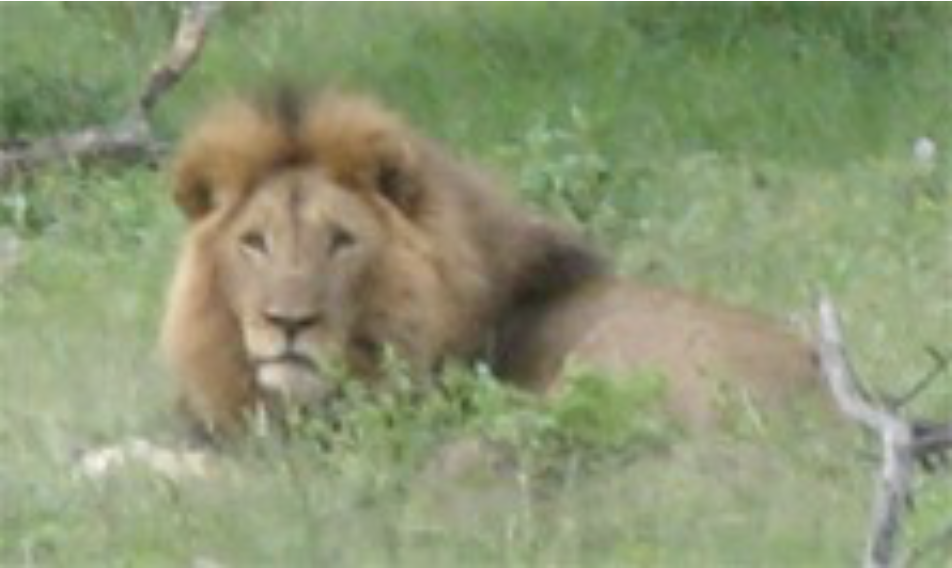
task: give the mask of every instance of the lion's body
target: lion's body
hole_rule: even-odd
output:
[[[605,279],[574,295],[561,305],[545,312],[511,348],[512,357],[499,366],[503,375],[526,378],[531,388],[544,390],[557,389],[567,353],[578,365],[592,366],[626,379],[639,371],[661,372],[669,378],[669,405],[680,419],[693,425],[709,425],[715,421],[721,387],[736,386],[763,404],[776,407],[797,396],[797,392],[816,383],[817,371],[812,352],[806,345],[764,319],[740,310],[725,307],[676,291],[652,287],[629,281]]]
[[[718,380],[731,380],[768,400],[785,398],[788,393],[816,382],[811,350],[758,316],[672,291],[650,288],[614,276],[599,256],[573,235],[507,201],[488,177],[451,157],[370,101],[329,95],[308,104],[271,108],[239,103],[209,117],[185,142],[177,167],[176,199],[191,220],[172,290],[164,328],[164,344],[190,411],[214,431],[238,427],[243,414],[268,401],[270,384],[295,393],[326,394],[327,387],[298,389],[301,384],[321,381],[324,356],[339,354],[355,377],[377,379],[382,349],[389,345],[422,376],[435,373],[445,360],[485,360],[505,380],[547,393],[557,389],[566,360],[577,361],[621,374],[640,369],[660,371],[670,378],[671,407],[687,421],[710,421]]]

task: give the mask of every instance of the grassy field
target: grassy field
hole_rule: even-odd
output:
[[[678,432],[655,407],[652,392],[582,391],[558,408],[545,408],[494,387],[472,370],[459,371],[459,394],[422,401],[355,402],[340,431],[303,434],[290,442],[263,435],[230,452],[216,478],[175,484],[140,471],[94,483],[71,475],[78,451],[131,436],[174,440],[171,383],[155,350],[157,322],[182,222],[168,200],[164,171],[136,169],[54,170],[18,187],[0,190],[0,242],[20,245],[15,269],[0,268],[0,566],[635,566],[813,567],[854,565],[863,546],[874,447],[842,425],[778,424],[749,412],[723,433],[690,437]],[[816,293],[826,289],[842,307],[858,369],[880,392],[901,392],[933,368],[929,350],[952,351],[952,8],[928,5],[793,6],[784,4],[699,7],[575,4],[268,6],[228,7],[199,66],[160,108],[159,131],[173,140],[196,111],[224,93],[291,77],[376,92],[431,134],[505,176],[525,199],[581,228],[612,251],[624,272],[806,322]],[[0,139],[32,136],[115,117],[164,43],[176,16],[166,5],[128,6],[0,5]],[[427,470],[428,457],[448,438],[487,434],[520,450],[518,462],[499,474],[476,470],[453,484]],[[952,476],[925,481],[904,540],[911,544],[950,522]],[[914,406],[922,416],[952,417],[952,376],[947,371]],[[923,137],[936,143],[934,159],[916,160],[912,147]],[[951,566],[948,548],[923,559],[924,566]]]

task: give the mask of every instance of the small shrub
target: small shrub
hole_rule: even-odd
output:
[[[568,127],[555,126],[543,121],[534,125],[516,145],[503,149],[503,155],[518,157],[520,169],[516,182],[517,186],[529,200],[574,221],[589,219],[600,209],[607,206],[607,184],[612,166],[591,140],[587,119],[579,109],[573,108]]]

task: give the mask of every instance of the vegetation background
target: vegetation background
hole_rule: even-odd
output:
[[[399,393],[370,405],[356,398],[342,427],[282,441],[265,433],[230,454],[225,470],[213,480],[173,483],[142,472],[96,482],[74,478],[77,451],[134,436],[175,439],[170,382],[155,351],[156,327],[182,221],[168,201],[166,173],[150,167],[83,169],[65,167],[0,192],[0,566],[751,566],[841,566],[855,563],[863,544],[874,449],[846,425],[777,424],[740,403],[733,427],[707,437],[685,437],[657,411],[652,380],[630,393],[581,388],[558,407],[544,407],[493,386],[478,370],[458,370],[457,392],[410,403]],[[952,352],[952,8],[942,4],[890,3],[835,5],[753,4],[712,5],[489,4],[238,5],[225,8],[199,64],[160,107],[159,131],[172,141],[199,109],[227,93],[290,77],[375,92],[447,145],[501,173],[526,200],[579,226],[614,254],[624,272],[805,322],[818,289],[830,292],[844,311],[851,346],[862,376],[880,392],[901,392],[934,367],[929,351]],[[166,44],[177,14],[173,4],[3,4],[0,8],[0,141],[48,134],[116,117]],[[517,448],[518,463],[470,471],[465,480],[429,474],[426,456],[446,440],[476,432]],[[952,476],[923,482],[904,541],[911,544],[950,523]],[[912,409],[923,416],[952,416],[952,376],[945,372]],[[923,558],[923,565],[952,566],[948,547]]]

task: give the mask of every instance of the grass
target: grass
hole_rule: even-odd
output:
[[[761,427],[758,416],[742,417],[732,431],[697,439],[678,434],[651,405],[652,393],[581,389],[561,407],[545,409],[459,370],[464,410],[453,396],[417,402],[357,403],[330,451],[310,433],[285,443],[266,437],[236,449],[216,481],[172,484],[141,472],[95,484],[75,479],[70,470],[77,450],[135,435],[161,439],[174,436],[170,382],[154,347],[162,297],[182,224],[167,198],[165,173],[144,168],[79,171],[67,167],[0,194],[0,231],[23,243],[18,270],[0,280],[0,566],[182,566],[208,560],[231,566],[279,565],[838,566],[855,562],[862,547],[871,472],[861,439],[810,423]],[[197,110],[223,93],[293,75],[377,92],[449,145],[504,174],[527,201],[582,228],[612,251],[624,271],[652,281],[683,287],[784,317],[807,319],[817,290],[832,292],[844,311],[852,348],[863,376],[881,391],[900,392],[931,369],[927,349],[952,350],[952,191],[948,148],[952,146],[950,10],[940,5],[797,6],[784,4],[717,7],[503,4],[474,6],[229,6],[200,65],[161,107],[160,131],[173,138]],[[165,7],[25,5],[0,5],[0,139],[35,135],[114,116],[163,42],[175,14]],[[487,433],[518,449],[518,464],[498,474],[475,463],[471,478],[448,484],[427,476],[427,458],[448,438]],[[949,522],[951,479],[939,476],[925,484],[905,537],[915,542]],[[915,406],[924,415],[952,417],[952,377],[946,372]],[[910,148],[918,137],[930,137],[939,148],[935,162],[917,163]],[[925,565],[946,566],[947,550],[927,559]]]

